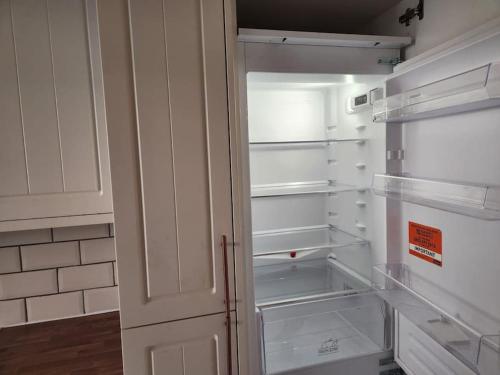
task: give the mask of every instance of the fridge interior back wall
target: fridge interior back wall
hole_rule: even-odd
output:
[[[249,141],[252,193],[252,207],[254,216],[253,231],[258,233],[272,230],[301,229],[332,225],[355,238],[366,239],[371,237],[370,219],[371,194],[367,192],[374,169],[380,169],[384,164],[383,142],[383,129],[369,128],[371,111],[348,115],[346,107],[349,94],[366,91],[370,86],[365,83],[348,83],[355,79],[351,76],[332,76],[329,83],[324,77],[321,83],[292,83],[296,76],[249,73],[248,78]],[[380,83],[382,76],[357,78]],[[286,82],[262,82],[272,80],[276,81],[280,78]]]

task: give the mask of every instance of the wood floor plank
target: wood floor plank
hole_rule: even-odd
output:
[[[119,375],[123,375],[121,348],[119,313],[115,312],[89,316],[16,327],[7,328],[0,330],[0,375]]]

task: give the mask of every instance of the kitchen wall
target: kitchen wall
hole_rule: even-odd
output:
[[[405,53],[405,58],[409,59],[479,26],[492,19],[500,16],[500,0],[425,0],[423,20],[414,19],[409,27],[398,23],[398,18],[406,9],[415,7],[419,0],[404,0],[374,19],[365,26],[364,33],[404,36],[409,34],[415,40],[414,45],[407,47]]]
[[[114,310],[118,310],[118,279],[116,269],[113,224],[96,225],[0,233],[0,327],[49,320],[65,318]]]

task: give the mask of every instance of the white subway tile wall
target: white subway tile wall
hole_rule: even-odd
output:
[[[58,292],[57,279],[57,270],[55,269],[49,270],[35,271],[0,275],[0,300],[12,299],[32,296],[52,294]]]
[[[118,310],[118,283],[113,233],[109,224],[0,233],[0,327],[23,324],[40,321],[65,318],[114,310]]]
[[[53,295],[37,297],[27,298],[26,301],[27,312],[29,321],[37,321],[50,320],[82,315],[84,310],[81,291],[69,293],[62,293]]]
[[[114,261],[116,258],[115,254],[114,239],[112,238],[101,238],[103,239],[98,239],[82,241],[80,242],[81,250],[81,260],[83,264],[87,264],[105,262]]]
[[[52,238],[51,229],[42,229],[38,230],[25,231],[7,232],[0,232],[0,247],[15,246],[27,244],[51,242]]]
[[[21,267],[19,249],[18,247],[7,247],[5,248],[0,248],[0,274],[6,273],[17,272],[21,271]]]
[[[118,287],[114,287],[84,290],[84,299],[86,311],[90,313],[101,311],[112,310],[117,310],[119,306]]]
[[[93,225],[72,227],[68,227],[54,228],[53,233],[54,241],[62,241],[77,240],[109,237],[110,233],[109,224],[99,224],[97,225]]]
[[[29,270],[44,269],[59,267],[76,265],[80,264],[79,245],[77,241],[73,241],[69,242],[65,242],[35,245],[21,246],[21,251],[22,267],[23,271]]]
[[[71,267],[60,268],[58,273],[59,287],[61,292],[87,289],[114,286],[113,267],[111,262],[106,263]]]
[[[0,326],[6,326],[20,324],[24,323],[26,320],[25,299],[17,299],[19,300],[14,300],[0,301]]]

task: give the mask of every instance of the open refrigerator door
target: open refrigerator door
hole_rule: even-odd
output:
[[[388,151],[400,150],[404,157],[389,164],[386,173],[375,173],[372,183],[373,193],[387,198],[388,237],[387,262],[374,266],[372,280],[377,293],[395,310],[395,360],[409,374],[437,373],[494,375],[500,373],[500,300],[498,292],[500,269],[500,254],[498,250],[500,222],[500,150],[497,143],[500,138],[500,63],[500,29],[486,32],[474,41],[443,52],[439,58],[430,58],[413,66],[408,62],[386,79],[386,96],[373,104],[373,118],[375,122],[387,122]]]

